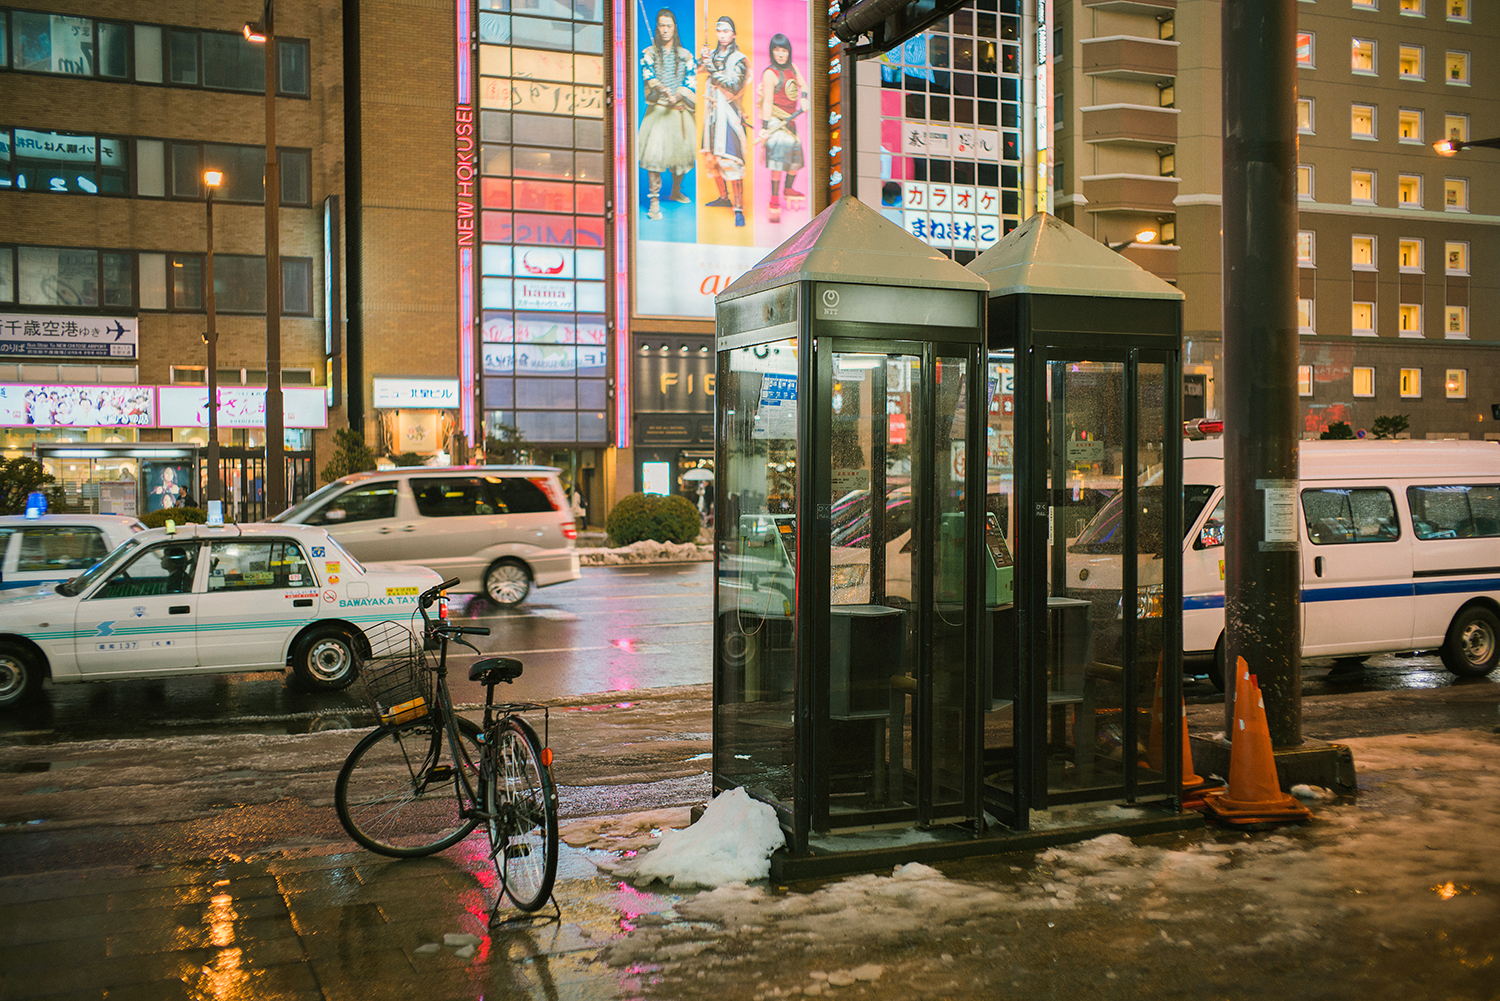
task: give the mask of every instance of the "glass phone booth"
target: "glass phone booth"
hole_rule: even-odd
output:
[[[983,454],[987,369],[982,357],[984,283],[854,199],[841,199],[719,297],[717,304],[717,391],[714,783],[717,790],[740,786],[777,809],[795,855],[820,836],[876,828],[952,826],[983,831],[979,741],[984,692],[980,671],[986,634],[985,593],[1009,588],[1009,569],[995,566],[995,533],[986,533],[985,466],[969,458]]]

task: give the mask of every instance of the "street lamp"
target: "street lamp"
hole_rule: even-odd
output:
[[[279,175],[275,139],[276,61],[273,0],[265,0],[261,21],[244,24],[244,36],[248,41],[265,45],[266,124],[265,129],[266,162],[264,178],[265,198],[267,379],[265,409],[265,459],[263,478],[264,517],[271,518],[286,508],[286,493],[280,336],[281,280],[279,261]]]
[[[1463,150],[1477,147],[1500,148],[1500,137],[1473,141],[1443,140],[1433,144],[1435,150],[1440,154],[1446,156],[1452,156]]]
[[[224,177],[221,171],[206,170],[203,176],[206,192],[206,207],[207,219],[205,301],[207,328],[204,338],[207,346],[208,426],[206,501],[210,502],[221,501],[217,411],[218,411],[216,304],[214,277],[213,224],[213,198]]]

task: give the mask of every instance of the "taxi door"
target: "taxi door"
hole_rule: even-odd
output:
[[[201,664],[218,668],[279,668],[285,665],[287,643],[294,632],[315,617],[319,603],[317,586],[303,551],[291,540],[250,536],[209,541],[207,586],[198,603],[198,651]]]
[[[78,604],[75,614],[75,650],[79,669],[83,677],[191,669],[198,664],[196,643],[197,605],[200,595],[194,592],[202,545],[198,539],[168,539],[147,547],[112,573]]]

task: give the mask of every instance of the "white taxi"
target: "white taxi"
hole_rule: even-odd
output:
[[[320,528],[299,525],[247,524],[214,527],[191,525],[140,532],[81,575],[57,585],[52,593],[31,594],[0,604],[0,709],[16,705],[37,692],[44,677],[63,683],[262,671],[290,666],[303,686],[316,690],[341,690],[356,678],[358,657],[369,652],[364,628],[386,619],[405,623],[415,613],[417,595],[442,580],[435,572],[416,566],[361,565]]]

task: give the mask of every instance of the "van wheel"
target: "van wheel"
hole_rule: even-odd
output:
[[[531,588],[531,576],[524,565],[514,561],[498,561],[490,567],[485,576],[484,584],[486,593],[493,602],[502,607],[515,607],[525,600]]]
[[[0,709],[6,709],[20,704],[36,696],[40,690],[42,677],[42,668],[33,654],[21,647],[13,644],[0,644]]]
[[[1214,650],[1214,661],[1209,673],[1209,679],[1219,693],[1223,693],[1226,688],[1227,671],[1225,641],[1225,636],[1221,634]]]
[[[293,652],[292,665],[296,677],[303,687],[315,691],[337,691],[348,687],[358,674],[356,653],[350,635],[343,630],[329,625],[312,630],[300,640]]]
[[[1461,677],[1482,677],[1492,672],[1500,661],[1500,618],[1484,606],[1474,605],[1462,609],[1451,624],[1441,651],[1441,657],[1449,672]]]

